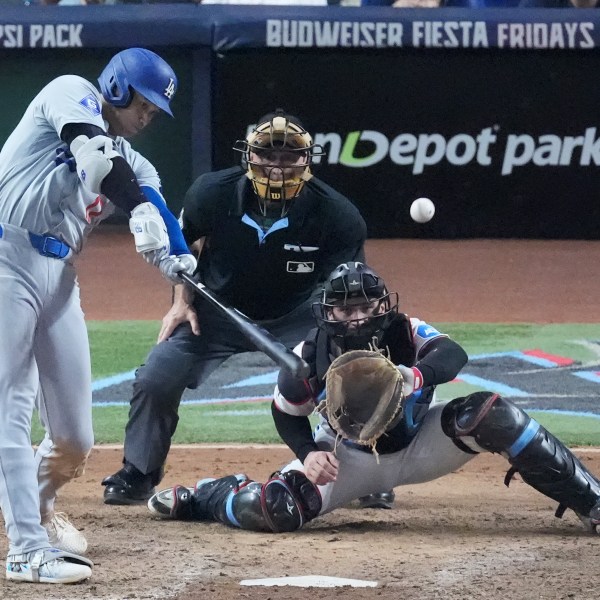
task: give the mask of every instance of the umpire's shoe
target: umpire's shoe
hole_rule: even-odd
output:
[[[162,478],[163,470],[161,469],[148,474],[143,473],[130,463],[125,462],[123,468],[114,474],[105,478],[101,484],[105,486],[104,495],[104,503],[112,505],[132,505],[145,504],[150,497],[155,493],[155,486]]]
[[[360,508],[368,508],[391,509],[395,499],[395,494],[393,490],[385,492],[375,493],[365,496],[359,498],[359,504]]]

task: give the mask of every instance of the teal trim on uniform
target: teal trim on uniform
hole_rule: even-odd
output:
[[[409,434],[413,433],[417,430],[421,423],[414,424],[413,414],[414,408],[417,401],[421,394],[419,393],[413,393],[405,399],[404,407],[403,408],[406,427]],[[420,392],[421,390],[417,391]]]
[[[535,420],[531,419],[528,425],[519,437],[507,450],[508,455],[513,458],[519,455],[524,448],[529,444],[541,427]]]
[[[226,503],[226,515],[231,525],[241,528],[241,524],[239,522],[236,518],[233,512],[233,501],[235,493],[231,491],[227,498]]]

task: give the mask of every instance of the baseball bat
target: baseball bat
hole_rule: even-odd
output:
[[[281,367],[288,369],[295,376],[304,378],[309,376],[310,368],[308,364],[268,331],[253,321],[243,313],[225,303],[215,294],[201,283],[197,282],[190,276],[184,272],[180,272],[179,277],[224,314],[241,332],[247,338],[261,351],[267,355]]]

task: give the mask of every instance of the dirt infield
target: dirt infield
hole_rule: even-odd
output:
[[[350,506],[309,523],[304,529],[292,534],[261,534],[231,529],[215,524],[154,521],[145,507],[112,507],[102,504],[100,479],[119,464],[120,449],[94,450],[86,474],[66,487],[59,505],[85,533],[90,545],[89,556],[96,564],[92,581],[74,586],[37,586],[9,583],[0,578],[0,597],[4,600],[38,600],[45,598],[76,600],[174,599],[179,600],[273,600],[320,599],[324,598],[406,600],[589,600],[597,597],[598,537],[584,534],[575,515],[568,511],[560,521],[553,516],[555,505],[515,477],[508,490],[502,483],[507,464],[501,457],[488,455],[477,457],[456,473],[427,484],[397,488],[397,499],[393,510],[363,510]],[[290,458],[289,450],[278,447],[258,449],[221,447],[217,451],[213,448],[175,448],[171,453],[164,487],[177,483],[192,485],[198,475],[246,472],[260,481]],[[241,587],[240,580],[284,576],[322,575],[376,581],[379,587],[363,589],[322,589]],[[596,472],[600,472],[600,454],[586,451],[580,456]],[[5,552],[5,540],[0,537],[0,553]]]
[[[597,302],[600,284],[600,242],[580,241],[497,240],[445,241],[441,240],[369,240],[366,247],[367,259],[386,279],[389,289],[399,291],[402,311],[417,314],[429,322],[524,322],[541,323],[564,322],[597,322]],[[142,262],[136,255],[128,231],[114,226],[107,226],[91,236],[80,260],[79,276],[82,289],[82,302],[88,319],[160,319],[170,304],[171,294],[169,285],[154,268]]]
[[[500,456],[480,455],[456,473],[427,484],[397,488],[397,499],[393,510],[361,510],[353,505],[316,520],[295,534],[259,534],[229,529],[218,524],[161,522],[152,519],[145,507],[110,507],[103,504],[100,480],[120,466],[121,448],[95,448],[85,474],[67,486],[57,503],[85,533],[90,545],[89,556],[96,564],[92,581],[74,586],[34,586],[0,581],[0,597],[4,600],[37,600],[41,598],[122,600],[126,599],[229,600],[244,598],[277,600],[307,598],[457,600],[584,600],[597,597],[597,561],[599,538],[585,534],[575,515],[568,511],[561,520],[552,516],[557,506],[515,477],[508,490],[502,483],[508,465]],[[600,242],[485,241],[447,242],[372,240],[367,247],[369,260],[401,294],[403,310],[434,322],[450,321],[525,322],[596,322],[600,263]],[[155,271],[136,257],[127,233],[108,229],[94,234],[80,261],[82,300],[88,319],[159,319],[170,304],[170,288]],[[192,485],[198,477],[244,472],[260,481],[292,457],[285,447],[220,447],[173,448],[162,488],[177,483]],[[379,582],[376,588],[301,589],[239,586],[242,579],[323,574]],[[590,449],[578,453],[591,470],[600,474],[600,454]],[[6,539],[0,535],[0,556],[6,552]]]

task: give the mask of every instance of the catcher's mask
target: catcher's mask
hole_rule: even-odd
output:
[[[398,310],[398,293],[388,291],[382,279],[368,265],[358,262],[340,264],[330,275],[324,285],[321,302],[313,304],[312,308],[318,327],[326,332],[343,351],[368,348],[370,344],[380,342],[384,332],[389,326]]]
[[[300,193],[304,185],[312,176],[310,168],[314,156],[320,156],[324,154],[322,147],[315,145],[310,134],[304,128],[298,118],[285,113],[281,108],[261,118],[255,128],[250,131],[245,140],[237,140],[233,149],[243,154],[242,164],[247,170],[246,175],[251,181],[258,200],[261,213],[266,216],[268,211],[274,207],[279,208],[281,217],[285,216],[289,210],[291,203]]]

